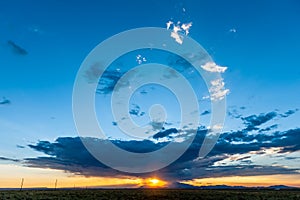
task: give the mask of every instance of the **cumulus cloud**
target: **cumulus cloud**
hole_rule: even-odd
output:
[[[222,67],[217,65],[216,63],[212,62],[207,62],[206,64],[202,65],[201,64],[201,68],[202,68],[207,71],[210,72],[224,73],[227,69],[227,67]]]
[[[187,23],[183,23],[177,22],[177,24],[171,21],[170,21],[166,23],[167,27],[168,30],[172,30],[171,34],[170,36],[175,39],[176,42],[180,44],[184,43],[183,42],[183,35],[180,34],[183,34],[188,35],[189,33],[189,31],[192,25],[192,22]]]
[[[218,78],[218,79],[213,80],[209,83],[211,84],[209,88],[210,96],[206,96],[202,98],[204,99],[208,99],[209,98],[213,101],[219,101],[223,99],[229,93],[229,89],[225,89],[225,84],[222,78]],[[201,68],[208,72],[213,73],[224,73],[227,69],[227,67],[222,67],[213,62],[207,62],[206,64],[202,65],[201,64]]]
[[[181,30],[180,26],[174,26],[173,31],[172,31],[170,36],[175,39],[176,42],[180,44],[184,43],[183,42],[183,36],[179,35],[179,31]]]
[[[225,84],[222,78],[218,79],[211,81],[211,87],[209,89],[210,94],[210,98],[212,101],[216,101],[221,100],[229,93],[229,89],[226,89],[224,88]]]
[[[182,23],[181,27],[185,32],[186,35],[190,34],[189,33],[189,29],[191,28],[192,24],[192,22],[189,23],[183,24]]]

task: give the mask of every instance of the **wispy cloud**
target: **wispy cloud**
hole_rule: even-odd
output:
[[[5,157],[1,157],[0,155],[0,162],[2,160],[3,161],[7,161],[16,162],[20,162],[20,160],[18,159],[14,159]]]
[[[7,99],[4,97],[2,98],[4,99],[0,101],[0,105],[4,105],[11,104],[11,101]]]
[[[139,105],[135,104],[131,104],[130,111],[129,109],[129,114],[137,116],[142,116],[146,113],[142,111],[141,110],[141,109]]]
[[[289,110],[282,114],[280,114],[280,116],[285,118],[288,117],[293,114],[297,112],[298,110],[299,112],[299,109],[295,109],[293,110]]]
[[[10,40],[8,41],[7,42],[7,43],[12,49],[15,54],[20,55],[27,55],[28,53],[25,49],[21,47],[11,40]]]

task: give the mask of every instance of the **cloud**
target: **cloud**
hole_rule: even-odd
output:
[[[259,130],[259,132],[265,132],[273,130],[278,128],[278,125],[276,124],[269,126],[265,128]]]
[[[204,111],[200,114],[201,116],[210,114],[211,112],[207,110]]]
[[[253,130],[257,130],[258,129],[257,126],[259,126],[271,120],[277,116],[277,113],[273,111],[274,112],[265,113],[267,114],[262,113],[259,115],[253,115],[241,118],[244,122],[245,125],[247,125],[247,130],[249,131]]]
[[[136,60],[138,64],[142,64],[142,63],[147,61],[147,59],[141,55],[140,54],[136,56]]]
[[[181,27],[185,32],[186,35],[190,34],[189,33],[189,29],[191,28],[192,24],[192,22],[189,23],[183,24],[182,23]]]
[[[209,89],[210,95],[210,99],[213,101],[218,101],[224,99],[225,96],[229,93],[229,89],[226,89],[224,88],[225,84],[222,78],[221,78],[219,79],[218,79],[211,81],[211,85]]]
[[[7,99],[6,99],[4,96],[2,101],[0,101],[0,105],[4,105],[11,104],[11,101]]]
[[[223,133],[215,146],[208,156],[203,159],[198,159],[198,153],[207,130],[198,130],[197,134],[192,144],[180,158],[170,165],[154,173],[153,174],[160,174],[161,178],[171,181],[186,180],[190,180],[195,178],[214,177],[237,175],[260,175],[298,173],[296,169],[287,168],[279,165],[273,166],[260,165],[251,161],[251,156],[264,156],[269,153],[275,148],[277,153],[285,153],[296,152],[300,150],[300,146],[297,141],[300,141],[300,129],[293,129],[280,132],[278,131],[271,134],[249,134],[245,129],[237,131]],[[136,175],[120,172],[112,169],[99,162],[87,151],[78,137],[60,137],[55,142],[43,141],[39,141],[37,144],[29,145],[30,148],[46,154],[44,157],[28,158],[24,160],[25,165],[31,167],[58,169],[64,170],[72,173],[87,176],[111,176],[115,177],[122,176],[136,176]],[[128,151],[140,153],[155,151],[165,146],[169,142],[154,142],[149,140],[137,141],[110,140],[117,146]],[[152,137],[159,139],[170,137],[170,135],[180,133],[180,130],[172,128],[158,133]],[[82,138],[94,145],[98,145],[105,149],[108,141],[94,138]],[[228,162],[228,160],[233,160],[240,164],[222,165],[217,165],[216,163]],[[152,173],[138,175],[140,177],[150,177]],[[237,157],[233,159],[235,155],[242,155]]]
[[[205,127],[199,128],[192,143],[189,147],[186,152],[170,165],[162,169],[152,173],[138,174],[130,174],[117,171],[108,167],[94,158],[87,150],[83,144],[82,140],[92,145],[99,146],[105,151],[109,142],[113,143],[120,148],[131,152],[142,153],[155,151],[167,145],[172,141],[176,141],[174,145],[180,144],[178,138],[185,139],[194,131],[187,128],[183,130],[172,128],[158,131],[152,138],[140,141],[132,140],[109,140],[93,138],[65,137],[59,137],[54,142],[48,141],[38,141],[37,143],[28,145],[29,148],[46,155],[32,158],[19,159],[0,157],[0,160],[5,161],[18,162],[27,167],[57,169],[72,173],[77,175],[90,176],[97,176],[120,177],[137,176],[143,178],[158,174],[163,179],[173,182],[198,178],[230,176],[253,175],[288,174],[299,174],[300,167],[286,167],[289,163],[298,161],[298,154],[300,150],[300,128],[291,129],[283,131],[273,131],[277,127],[276,123],[265,128],[260,128],[259,126],[272,120],[279,115],[272,112],[242,117],[245,127],[239,130],[224,132],[220,135],[219,139],[210,153],[203,159],[198,158],[199,152],[205,137],[209,131]],[[268,158],[268,165],[262,162]],[[176,150],[168,153],[171,154],[177,154]],[[256,133],[249,133],[249,131],[256,131]],[[126,158],[121,158],[126,162]]]
[[[180,22],[177,22],[177,26],[174,22],[170,21],[166,23],[167,29],[168,30],[172,30],[171,34],[170,36],[175,39],[176,42],[180,44],[184,43],[183,42],[183,38],[184,38],[182,34],[188,35],[189,33],[189,31],[192,26],[192,22],[186,23],[182,23],[180,26]]]
[[[181,30],[180,26],[176,26],[174,25],[173,31],[172,31],[170,36],[175,39],[176,42],[180,44],[184,43],[183,42],[183,36],[179,35],[179,33],[177,33]]]
[[[10,40],[8,41],[7,42],[7,43],[12,49],[15,54],[20,55],[27,55],[28,53],[25,49],[21,47],[14,42]]]
[[[20,162],[20,160],[18,159],[14,159],[0,156],[0,162],[1,160],[4,161],[9,161],[16,162]]]
[[[169,30],[171,26],[172,24],[173,26],[173,22],[172,21],[168,21],[166,24],[167,28],[167,30]]]
[[[285,114],[280,114],[280,116],[284,118],[288,117],[293,114],[297,112],[299,109],[295,109],[293,110],[289,110],[284,113]]]
[[[237,31],[235,28],[231,28],[230,30],[229,28],[229,32],[234,33],[238,32]]]
[[[157,139],[165,137],[169,137],[170,135],[170,134],[174,133],[178,133],[178,130],[176,128],[173,128],[169,129],[162,131],[159,132],[154,135],[153,136],[154,139]]]
[[[132,104],[130,110],[129,109],[129,114],[137,116],[142,116],[146,113],[142,111],[141,110],[140,106],[136,105],[138,104]]]
[[[227,69],[227,67],[222,67],[217,65],[216,63],[212,62],[208,62],[204,65],[201,65],[201,68],[209,72],[220,73],[224,73]]]
[[[220,78],[210,81],[209,92],[210,92],[210,96],[203,97],[203,99],[211,98],[211,101],[219,101],[223,99],[229,93],[229,89],[225,89],[225,84],[222,78]],[[206,64],[202,65],[201,64],[201,68],[208,72],[213,73],[224,73],[227,69],[227,67],[222,67],[213,62],[207,62]]]

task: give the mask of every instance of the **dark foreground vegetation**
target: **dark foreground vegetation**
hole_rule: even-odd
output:
[[[108,200],[115,199],[121,200],[142,199],[173,199],[171,200],[182,199],[186,200],[193,199],[224,200],[268,200],[266,199],[275,200],[300,200],[300,190],[281,190],[277,191],[273,190],[209,190],[175,189],[107,189],[103,190],[35,190],[11,191],[0,191],[0,200],[8,199],[19,200],[17,199],[36,200],[55,200],[53,199],[62,200],[78,200],[76,199],[85,200],[93,200],[95,199],[100,200],[104,199]]]

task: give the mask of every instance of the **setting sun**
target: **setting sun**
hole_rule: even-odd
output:
[[[162,180],[160,180],[156,178],[150,178],[146,180],[146,182],[147,186],[152,187],[162,187],[166,185],[166,182]]]
[[[154,185],[158,184],[159,182],[159,180],[157,179],[151,179],[150,182]]]

